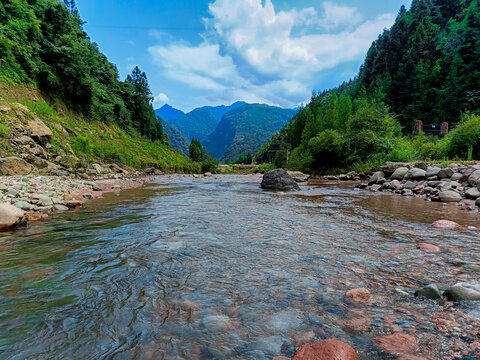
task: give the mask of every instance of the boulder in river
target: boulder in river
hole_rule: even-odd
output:
[[[378,171],[371,176],[369,180],[369,185],[377,184],[379,183],[383,184],[386,180],[385,179],[385,173],[382,171]]]
[[[417,180],[421,180],[425,178],[426,174],[426,171],[422,169],[417,168],[413,168],[409,170],[405,176],[405,179]]]
[[[343,342],[333,339],[328,339],[302,345],[295,353],[292,360],[315,360],[319,359],[324,360],[359,360],[358,354],[356,352],[351,346]]]
[[[453,176],[454,172],[452,169],[447,167],[448,168],[441,169],[437,175],[439,179],[449,179]]]
[[[299,171],[288,171],[287,173],[297,182],[306,182],[310,176]]]
[[[462,200],[462,196],[458,193],[452,190],[447,190],[439,193],[439,197],[441,201],[446,203],[449,202],[459,202]]]
[[[475,200],[480,197],[480,190],[475,187],[476,188],[471,188],[465,191],[465,195],[467,199],[470,199]]]
[[[460,301],[464,300],[469,301],[476,301],[474,300],[480,301],[480,283],[470,282],[471,283],[465,282],[461,282],[463,283],[458,283],[453,286],[449,288],[444,292],[444,296],[451,301]]]
[[[0,231],[8,231],[14,228],[19,225],[22,220],[24,216],[24,212],[18,208],[12,205],[4,203],[0,203]]]
[[[292,177],[283,169],[276,169],[266,173],[263,177],[261,184],[261,188],[268,189],[279,191],[296,191],[300,190],[300,188]]]
[[[438,174],[441,170],[441,168],[433,166],[434,167],[429,167],[427,168],[425,176],[428,178],[432,177],[433,176],[437,176]]]
[[[415,291],[415,296],[420,297],[422,297],[433,300],[434,300],[442,298],[441,293],[436,284],[430,284],[426,286],[421,288],[420,288]]]
[[[393,180],[397,180],[402,181],[409,170],[407,167],[398,167],[391,176],[390,179]]]
[[[446,220],[438,220],[433,223],[432,224],[433,227],[437,228],[452,229],[458,228],[461,226],[457,223],[452,221]]]
[[[480,170],[476,170],[469,176],[468,180],[469,184],[475,187],[480,179]]]

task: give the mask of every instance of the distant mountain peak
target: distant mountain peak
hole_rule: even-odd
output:
[[[155,110],[156,115],[157,115],[164,119],[168,121],[171,120],[175,119],[181,116],[185,115],[185,113],[184,112],[180,110],[175,108],[168,104],[164,104],[160,109]]]

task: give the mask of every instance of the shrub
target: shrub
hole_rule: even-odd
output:
[[[470,114],[465,116],[461,122],[451,133],[447,135],[447,154],[452,158],[456,158],[467,159],[469,155],[469,151],[472,158],[477,160],[480,159],[480,116]]]

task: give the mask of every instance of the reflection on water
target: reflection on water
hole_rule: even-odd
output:
[[[278,194],[258,189],[259,177],[226,176],[199,180],[180,176],[158,178],[157,183],[92,202],[84,209],[59,216],[49,222],[0,237],[0,359],[269,359],[278,355],[291,356],[301,342],[330,337],[346,340],[357,349],[362,359],[388,359],[389,355],[379,352],[371,343],[372,337],[391,333],[395,326],[415,334],[419,342],[419,353],[441,359],[453,358],[457,339],[449,332],[441,332],[433,316],[450,310],[447,305],[415,299],[411,294],[416,287],[433,282],[444,288],[462,279],[477,279],[480,272],[480,252],[479,233],[472,231],[440,231],[427,226],[433,221],[447,217],[464,225],[476,225],[478,215],[416,199],[407,200],[398,196],[369,194],[353,190],[353,185],[324,184],[308,188],[297,194]],[[459,305],[454,309],[465,314],[455,326],[466,345],[475,340],[470,329],[480,328],[480,307],[472,303]],[[372,291],[374,302],[368,306],[345,303],[344,291],[365,286]],[[415,248],[419,240],[436,244],[444,250],[440,254],[426,255]]]

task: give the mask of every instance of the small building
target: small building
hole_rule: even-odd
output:
[[[418,134],[423,132],[424,134],[429,135],[444,135],[448,133],[449,131],[449,125],[446,121],[440,124],[432,124],[424,125],[422,121],[416,121],[414,129],[414,133]]]

